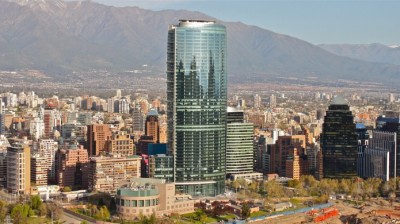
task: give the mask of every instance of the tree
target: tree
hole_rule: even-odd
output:
[[[55,203],[46,203],[47,207],[47,213],[48,217],[54,220],[56,220],[60,219],[61,216],[63,212],[61,207],[59,206]]]
[[[236,180],[233,180],[235,181],[231,182],[232,186],[235,190],[237,193],[237,189],[240,187],[240,183]]]
[[[288,187],[295,188],[297,189],[300,188],[301,184],[299,180],[293,179],[291,180],[289,180],[288,183]]]
[[[72,191],[71,187],[67,186],[64,187],[64,189],[63,187],[61,191],[64,192],[71,192]]]
[[[269,197],[284,197],[285,195],[282,185],[281,185],[274,180],[270,181],[267,181],[265,184],[265,188],[267,192]]]
[[[4,221],[6,217],[8,212],[8,208],[7,203],[1,200],[0,201],[0,223],[4,223],[6,221]]]
[[[249,189],[253,192],[257,192],[259,185],[257,181],[255,180],[253,180],[249,185]]]
[[[158,223],[158,221],[154,213],[149,217],[145,216],[141,213],[139,216],[139,223],[142,224],[154,224]]]
[[[13,223],[16,224],[23,224],[27,223],[27,220],[29,216],[33,215],[33,213],[29,205],[25,204],[18,204],[12,209],[11,214],[11,218],[13,219]]]
[[[242,205],[242,209],[241,214],[242,218],[247,219],[249,216],[250,218],[250,212],[251,214],[250,207],[248,204],[249,203],[245,203]]]
[[[110,213],[107,207],[103,205],[103,206],[99,208],[101,209],[98,209],[94,216],[96,219],[105,220],[109,220],[111,215],[110,214]]]
[[[33,210],[38,210],[42,203],[41,198],[37,195],[33,196],[31,196],[30,201],[30,205]]]
[[[46,204],[43,203],[39,206],[38,211],[39,215],[42,216],[46,216],[47,212],[47,208]]]

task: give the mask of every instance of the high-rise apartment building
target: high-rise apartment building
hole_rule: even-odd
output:
[[[152,136],[153,138],[153,142],[155,143],[159,143],[160,141],[160,125],[159,123],[158,114],[156,110],[150,110],[148,114],[147,115],[145,123],[145,135],[148,136]]]
[[[145,120],[144,115],[142,109],[139,109],[137,108],[133,110],[132,115],[132,127],[133,131],[138,132],[143,132],[144,130],[144,122]]]
[[[395,97],[393,93],[389,93],[388,97],[388,101],[389,103],[393,103],[395,101]]]
[[[1,98],[0,100],[0,135],[3,135],[5,132],[5,118],[3,112],[3,102]]]
[[[31,139],[37,140],[43,137],[44,137],[45,133],[45,126],[44,121],[39,118],[34,118],[34,119],[30,121],[30,127],[29,132],[30,130],[30,136],[33,138]]]
[[[278,137],[275,143],[271,148],[270,167],[270,172],[279,174],[281,176],[286,176],[287,172],[286,171],[286,161],[289,156],[291,151],[295,148],[297,149],[297,153],[302,154],[305,152],[306,144],[306,139],[305,135],[293,135],[291,136],[278,136]]]
[[[270,108],[272,108],[272,109],[276,107],[276,97],[273,93],[270,97]]]
[[[48,179],[50,182],[54,182],[56,177],[55,161],[56,153],[58,149],[58,143],[55,141],[51,139],[40,139],[38,143],[38,147],[37,151],[42,158],[46,161],[46,166]]]
[[[7,148],[7,187],[8,191],[19,194],[29,194],[31,185],[31,177],[30,179],[31,171],[30,169],[31,165],[31,148],[27,145],[15,145]]]
[[[128,132],[121,131],[119,131],[121,132],[113,133],[111,137],[107,142],[108,153],[115,156],[131,156],[135,154],[135,149],[134,140],[130,137],[132,136],[126,133]]]
[[[255,94],[254,99],[254,108],[259,109],[261,107],[262,101],[261,96],[260,96],[257,94]]]
[[[64,145],[58,152],[57,150],[56,159],[57,182],[60,187],[70,186],[68,187],[79,186],[85,189],[88,185],[87,177],[88,173],[88,165],[89,161],[88,154],[88,150],[84,149],[83,146],[72,145],[64,148]]]
[[[340,96],[336,96],[333,100],[328,109],[324,118],[323,128],[320,141],[321,143],[321,148],[323,155],[323,172],[325,178],[348,178],[355,177],[357,173],[356,165],[357,161],[357,140],[356,127],[352,113],[345,99]]]
[[[45,132],[45,136],[48,137],[53,137],[53,134],[55,130],[60,130],[61,128],[61,116],[59,112],[60,111],[53,109],[55,110],[45,110],[44,113],[43,117]]]
[[[116,193],[117,189],[120,187],[132,178],[136,177],[140,177],[141,173],[141,157],[137,156],[119,157],[105,157],[101,156],[99,157],[92,157],[90,161],[88,179],[89,190],[94,191],[104,192],[111,193]]]
[[[310,174],[309,173],[309,167],[307,157],[304,153],[300,154],[302,150],[303,149],[298,150],[297,148],[294,148],[290,149],[289,154],[286,161],[286,169],[285,167],[286,173],[285,177],[292,178],[298,180],[299,180],[302,175]]]
[[[112,133],[111,130],[110,125],[106,124],[95,124],[91,125],[88,125],[87,136],[87,147],[89,154],[89,156],[97,156],[101,154],[105,154],[106,152],[106,145],[107,147],[106,141],[112,137]]]
[[[43,157],[38,153],[34,153],[31,157],[31,165],[30,169],[31,175],[31,182],[35,184],[37,186],[41,186],[48,185],[48,165],[46,159]]]
[[[222,25],[212,21],[194,20],[180,20],[180,24],[170,26],[168,33],[167,66],[168,134],[169,149],[174,157],[174,178],[178,189],[194,196],[211,196],[221,194],[225,191],[224,183],[225,179],[226,124],[227,90],[227,74],[226,70],[227,52],[227,37],[226,28]]]

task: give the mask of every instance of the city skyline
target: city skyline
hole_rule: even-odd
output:
[[[400,14],[398,14],[396,9],[400,8],[400,2],[392,1],[310,1],[296,0],[278,1],[274,0],[262,1],[255,0],[251,1],[233,1],[219,0],[215,1],[203,0],[186,1],[180,0],[169,0],[165,1],[155,0],[146,1],[140,0],[94,0],[102,4],[117,6],[121,7],[126,6],[135,6],[156,11],[168,9],[198,11],[209,15],[221,20],[228,21],[240,21],[246,24],[258,26],[265,29],[295,37],[309,42],[315,44],[366,44],[379,43],[387,45],[400,45],[400,30],[396,30],[396,21],[400,21]]]

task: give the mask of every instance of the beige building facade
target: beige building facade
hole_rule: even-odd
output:
[[[135,219],[141,214],[148,216],[154,214],[157,216],[163,216],[173,214],[184,214],[194,212],[194,200],[192,200],[191,196],[186,194],[175,194],[175,183],[166,183],[165,180],[146,178],[133,178],[130,183],[126,187],[118,189],[116,199],[117,197],[117,212],[125,219]]]

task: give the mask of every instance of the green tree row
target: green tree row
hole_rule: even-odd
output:
[[[39,196],[31,196],[30,200],[26,202],[21,201],[15,204],[8,204],[4,201],[0,201],[0,223],[4,223],[7,216],[9,214],[14,224],[23,224],[28,223],[29,217],[36,216],[46,217],[52,218],[55,220],[59,219],[62,212],[60,207],[53,203],[43,203]]]
[[[287,188],[280,183],[274,180],[265,182],[261,181],[253,181],[249,183],[244,179],[240,179],[233,181],[228,181],[228,185],[235,191],[245,192],[245,194],[260,197],[265,196],[273,198],[301,196],[317,196],[335,194],[345,194],[357,197],[367,198],[381,196],[390,197],[394,197],[396,190],[400,190],[400,178],[384,181],[379,178],[370,178],[364,180],[360,178],[346,179],[323,179],[319,181],[310,175],[305,175],[300,178],[300,180],[290,180],[287,185],[290,189]]]

